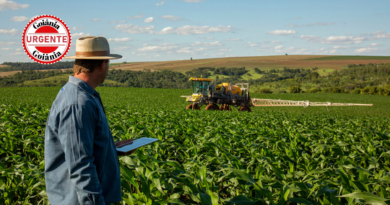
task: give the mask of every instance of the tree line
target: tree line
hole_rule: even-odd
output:
[[[115,87],[131,87],[154,88],[191,88],[191,83],[188,79],[191,77],[202,77],[206,78],[213,74],[219,74],[212,80],[212,84],[219,84],[224,82],[228,82],[234,84],[244,82],[250,83],[255,92],[269,93],[276,92],[288,92],[292,93],[305,92],[313,93],[318,92],[345,93],[377,94],[384,95],[390,95],[390,63],[385,64],[377,64],[357,65],[351,64],[345,69],[332,72],[325,76],[320,76],[318,68],[290,68],[261,70],[262,77],[255,79],[244,80],[242,76],[248,72],[245,67],[237,68],[228,68],[222,67],[218,68],[210,67],[202,67],[182,73],[174,71],[164,70],[151,72],[150,70],[139,71],[119,70],[121,69],[110,70],[105,82],[100,86]],[[23,86],[23,82],[33,80],[41,79],[64,74],[72,74],[71,70],[66,71],[54,70],[44,72],[38,71],[27,70],[8,77],[0,77],[0,87]],[[52,82],[48,81],[42,86],[57,86],[65,84],[67,82]]]
[[[284,69],[279,71],[282,73],[279,77],[273,76],[273,73],[266,73],[262,78],[250,81],[251,82],[258,85],[256,92],[270,93],[271,92],[287,92],[284,90],[277,89],[282,87],[287,88],[288,92],[293,93],[305,92],[314,93],[318,92],[329,93],[342,93],[367,94],[390,95],[390,63],[385,64],[362,64],[358,65],[352,64],[348,65],[348,68],[334,71],[325,76],[320,76],[316,69]],[[290,74],[282,74],[287,71]],[[287,78],[282,79],[283,76]]]
[[[74,72],[71,70],[67,70],[63,71],[61,70],[41,71],[27,70],[15,74],[11,76],[1,77],[0,78],[0,87],[9,87],[22,86],[21,84],[26,81],[36,80],[41,79],[48,78],[54,76],[65,74],[71,74]],[[55,85],[53,84],[47,84],[47,86],[54,86],[58,86],[57,82]],[[61,83],[61,84],[65,84],[67,82],[66,81]]]
[[[4,67],[0,68],[0,72],[11,71],[19,71],[34,70],[38,70],[57,69],[62,69],[73,68],[74,61],[63,61],[52,64],[46,65],[45,65],[34,62],[29,63],[21,62],[4,62],[3,65],[8,65],[8,67]]]

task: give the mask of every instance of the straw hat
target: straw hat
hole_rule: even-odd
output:
[[[64,58],[67,59],[87,59],[94,60],[115,59],[122,58],[122,56],[117,54],[110,54],[110,50],[108,42],[106,38],[104,37],[88,36],[84,36],[86,37],[81,37],[77,39],[76,46],[76,55],[74,56],[68,56]]]

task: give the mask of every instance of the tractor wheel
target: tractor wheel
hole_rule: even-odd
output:
[[[226,104],[226,108],[228,108],[225,110],[231,111],[232,111],[232,110],[230,106]]]
[[[231,109],[229,105],[227,104],[222,104],[220,108],[218,109],[222,110],[226,110],[231,111]]]
[[[196,104],[191,108],[194,110],[200,110],[200,108],[198,104]]]
[[[244,106],[243,106],[238,110],[240,111],[244,111],[251,112],[251,111],[250,107]]]
[[[214,104],[208,104],[210,105],[206,106],[205,110],[219,110],[219,109],[218,105]]]
[[[194,105],[190,104],[185,108],[187,109],[191,109],[192,111],[192,106]]]

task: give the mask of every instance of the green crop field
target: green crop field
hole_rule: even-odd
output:
[[[253,108],[251,113],[232,111],[204,111],[204,107],[199,111],[185,110],[186,102],[180,95],[188,95],[191,90],[128,88],[103,88],[99,86],[98,91],[106,108],[107,116],[115,141],[144,136],[161,139],[157,143],[138,149],[132,156],[120,157],[123,204],[297,204],[389,204],[390,196],[390,125],[389,96],[339,94],[285,94],[253,95],[252,98],[264,98],[339,102],[374,103],[374,107],[287,107]],[[0,204],[48,204],[45,188],[44,173],[44,135],[46,120],[50,107],[60,88],[52,87],[49,88],[0,88]]]

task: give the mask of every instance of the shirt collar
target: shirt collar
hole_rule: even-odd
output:
[[[69,82],[76,85],[90,95],[90,96],[95,97],[95,96],[99,96],[99,93],[90,86],[89,84],[82,80],[76,77],[70,75],[69,78],[68,82]]]

